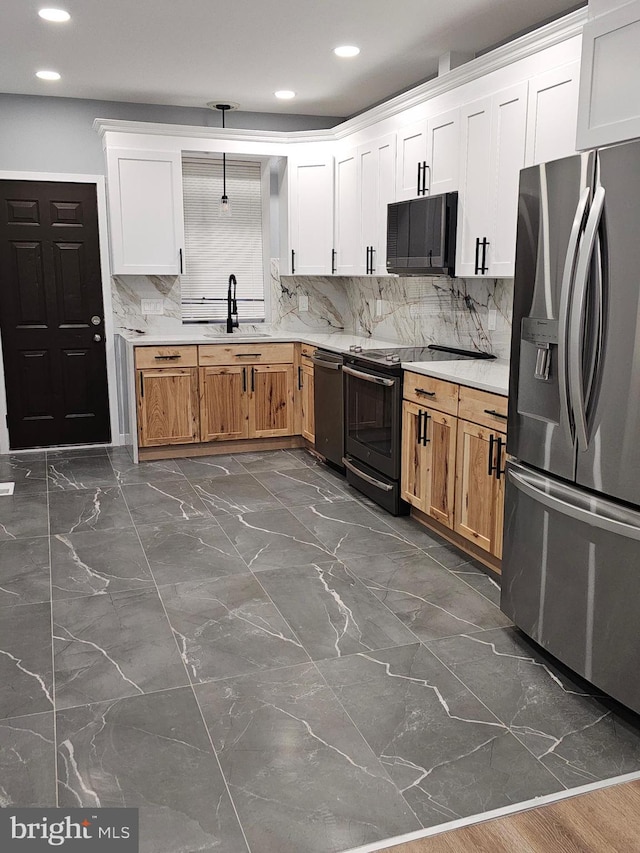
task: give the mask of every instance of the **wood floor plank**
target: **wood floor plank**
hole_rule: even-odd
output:
[[[640,853],[640,780],[624,783],[516,814],[385,849],[385,853]]]

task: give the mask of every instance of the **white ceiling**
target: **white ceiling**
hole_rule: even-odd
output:
[[[349,116],[437,73],[438,56],[446,52],[478,52],[579,5],[578,0],[337,0],[124,0],[0,0],[0,92],[202,107],[212,100],[239,102],[241,110],[335,116]],[[52,24],[39,19],[37,9],[51,6],[68,10],[73,17],[68,24]],[[331,50],[342,43],[360,45],[361,55],[354,59],[337,59]],[[57,69],[62,80],[51,84],[34,78],[38,69]],[[273,98],[273,91],[284,88],[296,90],[298,97],[286,103]]]

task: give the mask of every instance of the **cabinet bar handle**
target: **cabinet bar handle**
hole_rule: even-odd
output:
[[[295,250],[291,249],[291,275],[295,274]]]
[[[417,194],[418,196],[422,195],[421,185],[422,167],[422,163],[419,162],[418,165],[417,188]]]
[[[298,365],[298,390],[302,390],[303,386],[302,377],[302,367]]]
[[[495,469],[493,461],[494,451],[495,436],[491,433],[489,440],[489,447],[488,470],[488,475],[490,476],[494,473]]]
[[[488,271],[488,267],[486,264],[486,255],[487,247],[489,244],[485,236],[482,241],[482,265],[480,269],[480,273],[484,274]]]
[[[499,435],[496,440],[497,449],[496,452],[496,462],[495,471],[496,479],[500,480],[501,476],[505,473],[505,469],[501,469],[502,452],[503,444],[502,438]]]
[[[479,260],[480,246],[480,238],[478,237],[476,238],[475,253],[475,274],[479,274],[480,270]]]
[[[243,393],[246,393],[247,389],[247,385],[246,368],[244,365],[242,369],[243,385]]]
[[[508,419],[508,415],[503,414],[494,409],[486,409],[483,411],[487,414],[500,419],[506,420]]]
[[[237,353],[236,352],[235,357],[261,357],[263,353],[258,353],[250,352],[248,353]]]
[[[181,358],[181,354],[173,354],[171,355],[158,355],[154,356],[155,361],[156,360],[176,360]]]
[[[426,180],[427,168],[429,171],[430,176],[430,167],[425,160],[423,163],[423,195],[427,195],[430,190],[430,185],[428,189],[426,184]]]
[[[427,412],[425,412],[422,441],[423,447],[431,440],[427,437],[428,423],[430,416]]]
[[[337,253],[335,249],[332,249],[331,254],[331,273],[334,274],[336,273],[336,257]]]
[[[375,273],[375,267],[374,258],[376,250],[374,246],[371,246],[371,269],[370,271],[372,275]]]
[[[140,374],[140,392],[141,398],[144,398],[144,377],[142,371]]]
[[[416,442],[419,446],[421,444],[422,432],[422,424],[424,413],[422,410],[419,410],[418,417],[417,434],[416,438]]]
[[[183,272],[183,251],[181,247],[179,250],[179,255],[180,273],[182,276]]]
[[[251,391],[254,392],[255,390],[255,369],[252,365],[251,370]]]
[[[436,392],[430,391],[420,388],[416,388],[415,393],[419,395],[431,397],[431,398],[436,396]]]
[[[368,245],[366,248],[366,274],[370,274],[370,248]]]

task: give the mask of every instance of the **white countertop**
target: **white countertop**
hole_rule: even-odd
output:
[[[509,362],[504,359],[486,360],[480,359],[476,360],[425,362],[413,362],[401,363],[404,369],[413,372],[457,383],[504,396],[508,396],[509,374]]]
[[[304,331],[251,333],[246,334],[238,333],[228,334],[218,331],[205,332],[186,329],[177,334],[157,332],[151,333],[120,332],[121,337],[132,346],[155,346],[195,344],[215,344],[295,342],[305,343],[339,353],[348,353],[351,346],[361,346],[363,350],[400,347],[401,343],[346,333],[317,333]],[[509,365],[507,359],[480,360],[413,362],[402,363],[402,367],[406,370],[465,385],[505,396],[508,396]]]

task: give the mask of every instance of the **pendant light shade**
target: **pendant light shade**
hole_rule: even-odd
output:
[[[226,153],[223,152],[223,193],[220,200],[219,207],[219,213],[221,217],[228,218],[231,216],[231,204],[226,191]],[[231,109],[231,105],[227,104],[216,104],[216,109],[222,112],[222,128],[225,129],[225,112]]]

